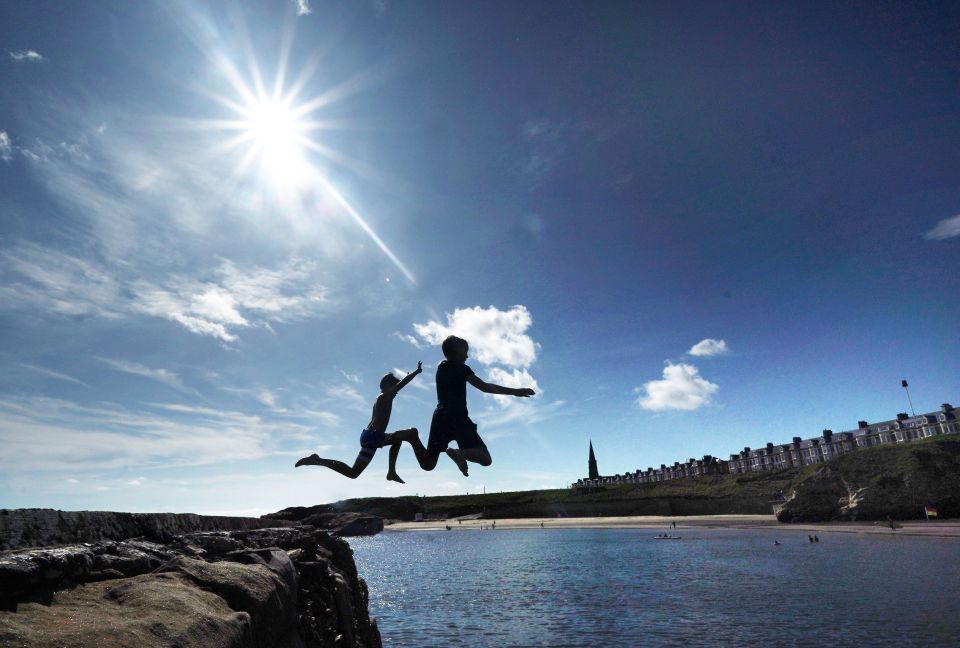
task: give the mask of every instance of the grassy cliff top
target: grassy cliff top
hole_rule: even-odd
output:
[[[506,517],[554,517],[558,515],[679,515],[712,512],[711,503],[717,503],[716,513],[770,513],[769,501],[777,497],[796,475],[795,469],[743,475],[721,475],[678,479],[652,484],[632,484],[612,485],[588,492],[560,489],[502,492],[483,494],[418,497],[412,496],[389,498],[357,498],[311,507],[298,507],[284,510],[270,516],[288,519],[301,519],[313,513],[332,512],[348,512],[365,513],[398,520],[412,520],[417,513],[455,517],[480,514],[487,518]],[[688,508],[692,502],[698,502],[696,510]]]

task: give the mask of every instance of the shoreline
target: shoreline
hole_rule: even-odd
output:
[[[448,525],[451,531],[489,529],[496,521],[496,529],[539,529],[542,521],[544,530],[553,529],[579,529],[610,528],[675,530],[670,528],[671,522],[677,522],[676,530],[704,528],[767,530],[823,533],[893,534],[920,537],[960,538],[960,520],[938,521],[915,520],[898,522],[902,527],[895,530],[868,522],[779,523],[774,515],[717,515],[713,516],[623,516],[568,518],[537,518],[445,520],[432,520],[421,522],[396,522],[385,525],[384,532],[424,531],[444,531]]]

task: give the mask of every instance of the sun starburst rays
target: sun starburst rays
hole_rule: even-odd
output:
[[[233,157],[233,163],[224,188],[246,183],[253,196],[278,202],[287,218],[298,212],[305,219],[314,219],[316,201],[332,199],[412,285],[417,283],[415,277],[327,176],[324,165],[336,166],[371,181],[385,177],[371,165],[347,155],[320,140],[319,133],[350,130],[351,119],[323,117],[322,112],[371,86],[384,70],[366,70],[313,96],[303,96],[317,65],[316,58],[308,63],[295,78],[289,75],[290,41],[284,38],[279,51],[275,77],[267,82],[249,48],[245,54],[249,74],[243,75],[227,57],[219,53],[210,56],[230,90],[225,94],[201,90],[223,109],[223,117],[203,120],[190,120],[190,126],[211,133],[221,133],[225,136],[208,148],[208,153],[217,157]],[[312,156],[326,164],[315,165]],[[285,85],[289,77],[294,79],[289,86]]]

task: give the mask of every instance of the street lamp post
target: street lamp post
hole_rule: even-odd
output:
[[[912,416],[915,416],[914,408],[912,404],[912,400],[909,394],[908,383],[906,379],[902,379],[901,383],[906,393],[910,407]]]

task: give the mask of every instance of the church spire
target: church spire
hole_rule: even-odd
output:
[[[597,463],[592,445],[592,439],[589,445],[589,458],[588,465],[589,475],[589,479],[599,479],[599,474],[597,466]]]

